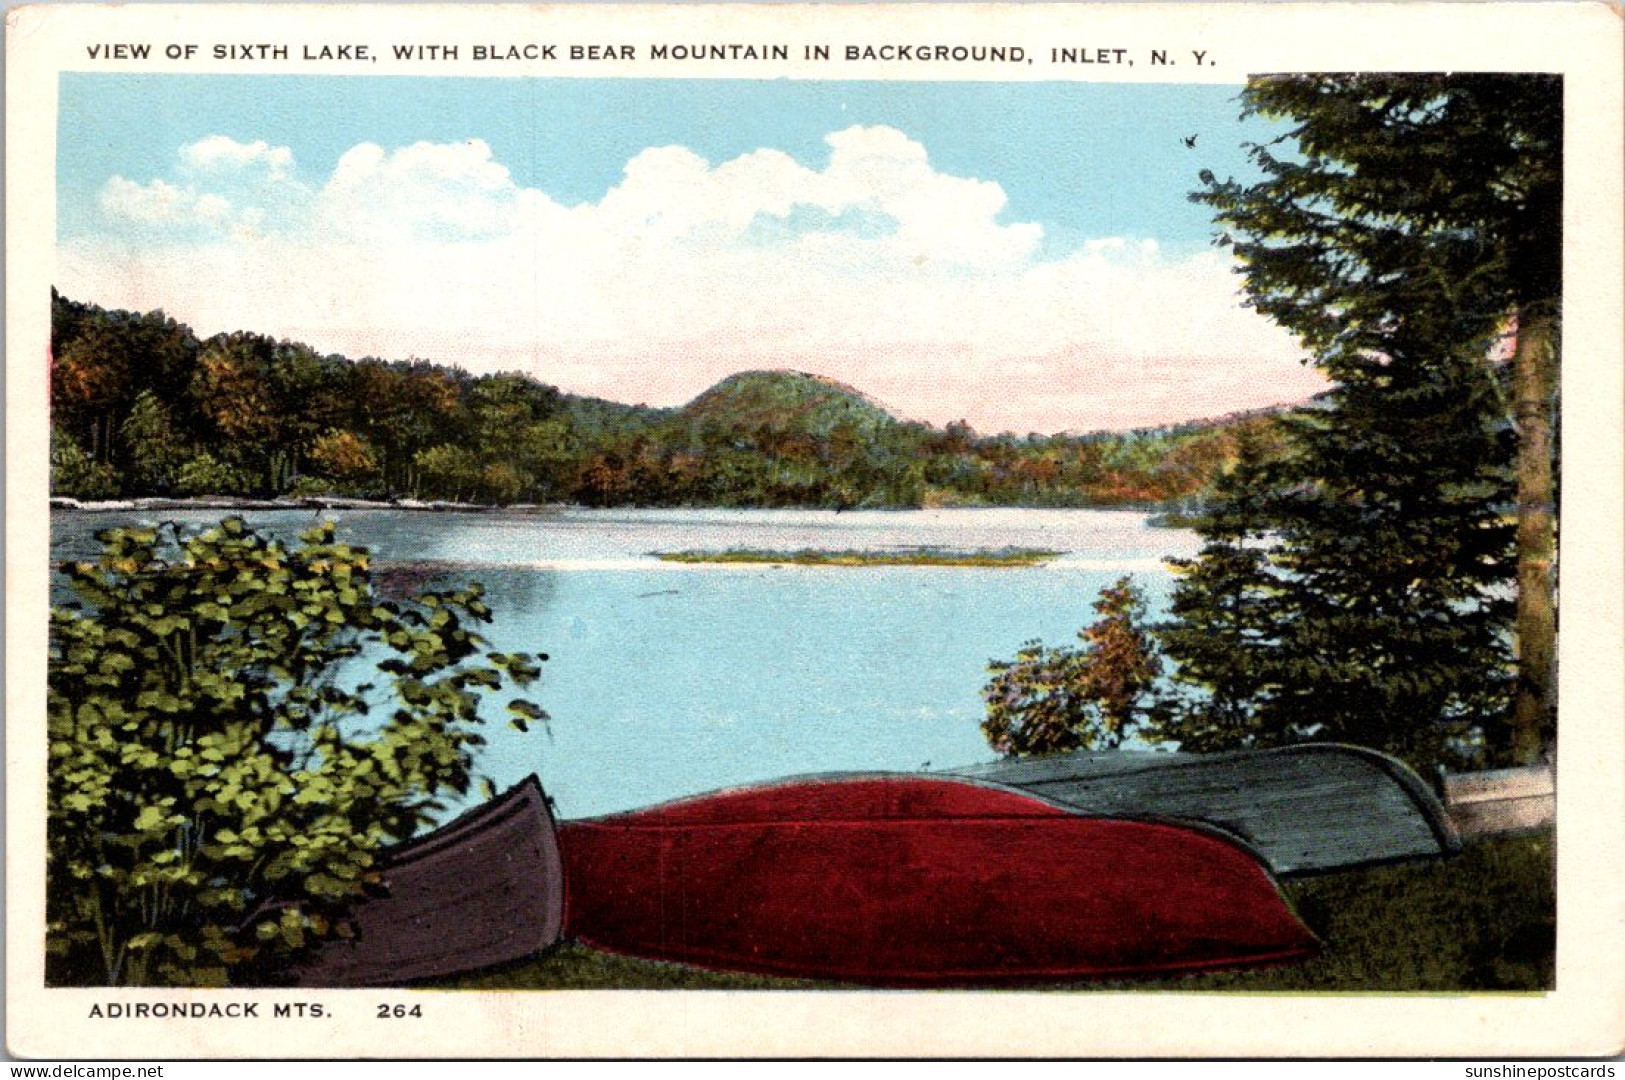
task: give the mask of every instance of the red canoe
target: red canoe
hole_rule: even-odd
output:
[[[802,780],[729,791],[608,817],[560,823],[560,845],[566,871],[565,934],[607,951],[716,968],[891,986],[965,985],[1155,975],[1298,960],[1316,953],[1316,940],[1286,906],[1258,858],[1238,841],[1201,826],[1083,816],[1017,791],[980,783],[903,775]]]

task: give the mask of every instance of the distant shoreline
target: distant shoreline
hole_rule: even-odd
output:
[[[269,499],[231,496],[149,497],[106,500],[82,500],[64,496],[51,496],[48,503],[51,510],[91,513],[123,513],[147,511],[390,510],[435,513],[553,515],[568,511],[673,510],[773,510],[823,511],[831,514],[865,512],[888,513],[939,510],[1061,510],[1106,511],[1157,515],[1169,513],[1158,505],[1051,506],[1027,504],[981,504],[909,507],[868,507],[843,510],[817,506],[647,505],[621,504],[597,507],[574,503],[521,504],[490,504],[408,499],[390,501],[334,496],[306,496]]]
[[[202,496],[190,498],[151,497],[109,500],[81,500],[60,496],[51,496],[49,509],[97,513],[102,512],[225,510],[396,510],[449,513],[531,513],[544,514],[584,508],[569,504],[523,504],[501,505],[406,499],[392,501],[342,497],[306,496],[291,498],[263,499],[227,496]]]

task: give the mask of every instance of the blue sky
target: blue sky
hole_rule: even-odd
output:
[[[911,416],[940,422],[965,416],[982,429],[1045,430],[1133,426],[1297,399],[1314,390],[1284,336],[1238,305],[1228,256],[1211,248],[1208,211],[1185,198],[1200,171],[1246,173],[1242,141],[1275,133],[1239,119],[1235,85],[1068,84],[197,76],[69,74],[62,77],[58,115],[60,286],[75,299],[175,313],[203,333],[251,328],[353,355],[418,355],[479,370],[522,369],[572,390],[672,405],[740,367],[797,366],[846,379]]]
[[[326,173],[351,146],[368,141],[390,148],[426,141],[484,140],[521,186],[542,188],[566,205],[601,198],[636,152],[651,146],[682,144],[715,163],[770,145],[813,167],[828,159],[824,135],[856,124],[893,126],[922,142],[941,171],[998,180],[1009,198],[1005,218],[1045,224],[1048,254],[1093,237],[1126,235],[1153,238],[1176,252],[1206,245],[1212,232],[1207,211],[1185,199],[1202,167],[1221,175],[1245,171],[1241,136],[1267,132],[1260,124],[1239,122],[1235,86],[953,83],[294,77],[70,75],[62,77],[58,171],[64,200],[61,227],[64,236],[95,231],[94,195],[110,174],[140,181],[167,175],[181,146],[215,134],[290,148],[303,169]],[[1179,140],[1193,132],[1199,135],[1194,151]]]

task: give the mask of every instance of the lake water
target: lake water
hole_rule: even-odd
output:
[[[402,511],[268,511],[243,514],[256,527],[290,538],[319,519],[337,520],[341,541],[368,546],[382,562],[429,560],[456,564],[455,577],[485,583],[496,621],[483,631],[497,649],[548,652],[542,683],[529,695],[551,713],[550,733],[521,735],[508,727],[495,701],[482,768],[501,788],[536,771],[564,818],[601,814],[727,786],[797,774],[845,770],[944,768],[992,759],[978,728],[988,659],[1010,657],[1028,639],[1065,644],[1089,621],[1099,588],[1132,573],[1157,614],[1164,610],[1173,579],[1162,558],[1195,554],[1199,540],[1189,531],[1148,528],[1145,514],[1128,511],[953,509],[892,512],[669,510],[563,510],[541,514],[442,514]],[[907,549],[1045,548],[1065,553],[1047,565],[1016,568],[890,567],[858,568],[668,563],[653,558],[655,552],[730,549]],[[199,526],[219,519],[223,512],[87,513],[58,511],[51,517],[54,558],[88,557],[99,529],[159,518]]]

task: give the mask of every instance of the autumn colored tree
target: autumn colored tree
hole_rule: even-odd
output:
[[[375,451],[363,438],[348,430],[330,429],[314,440],[308,452],[308,467],[319,476],[328,479],[345,491],[365,490],[380,482],[381,475]]]
[[[132,356],[119,332],[102,320],[89,320],[80,332],[52,357],[52,394],[53,420],[95,461],[110,465],[121,408],[134,398]]]
[[[66,430],[93,459],[122,471],[126,467],[128,444],[119,439],[119,429],[141,392],[149,391],[173,410],[192,376],[198,345],[189,329],[157,311],[146,315],[73,304],[53,294],[53,322],[60,318],[64,325],[61,333],[53,326],[51,379],[53,423]]]
[[[1010,756],[1040,755],[1082,749],[1116,749],[1147,721],[1162,663],[1145,622],[1146,608],[1143,594],[1126,575],[1101,591],[1093,606],[1100,618],[1078,633],[1084,647],[1047,647],[1038,642],[1027,643],[1012,661],[993,661],[988,665],[993,677],[982,692],[988,711],[981,728],[994,750]]]
[[[469,381],[468,376],[421,361],[390,363],[369,359],[358,362],[350,373],[356,412],[354,429],[377,451],[386,486],[403,493],[419,492],[423,481],[418,471],[418,455],[436,446],[465,441],[470,423],[461,399]]]
[[[212,430],[215,456],[228,458],[248,472],[257,474],[255,487],[272,495],[280,491],[289,471],[277,442],[280,424],[270,391],[270,374],[276,345],[272,339],[254,333],[220,334],[203,344],[190,392]]]
[[[1093,608],[1101,618],[1081,632],[1089,658],[1082,687],[1085,696],[1097,704],[1110,747],[1117,747],[1143,717],[1142,708],[1163,668],[1145,623],[1146,605],[1143,593],[1133,585],[1132,578],[1126,575],[1102,590]]]

